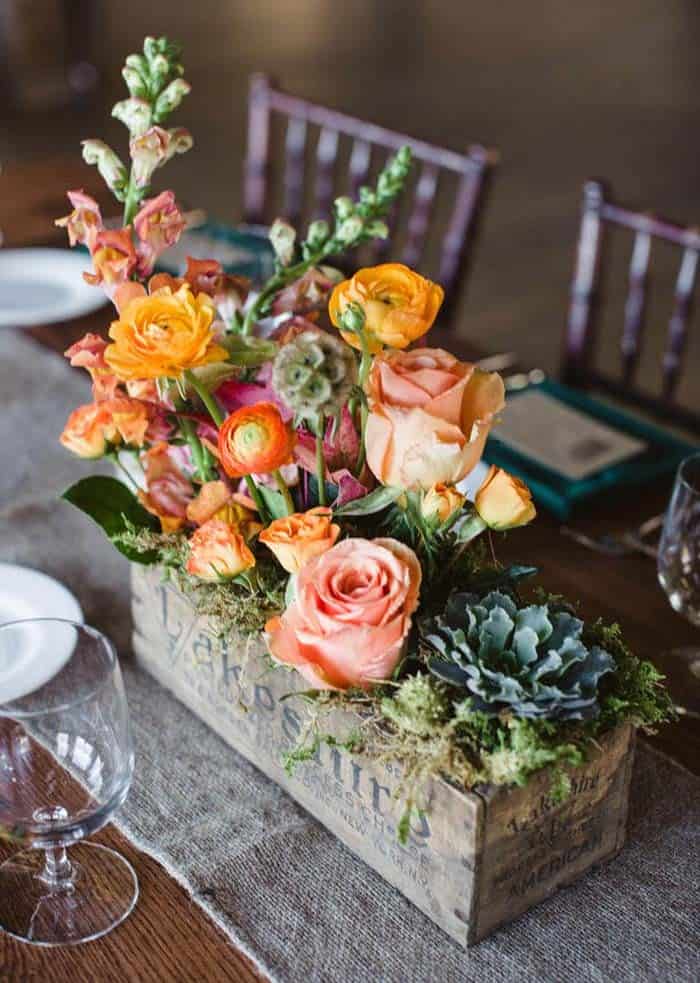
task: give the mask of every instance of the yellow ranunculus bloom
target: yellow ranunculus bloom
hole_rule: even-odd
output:
[[[536,511],[529,488],[524,482],[495,466],[491,467],[476,495],[474,503],[477,513],[489,528],[499,531],[510,529],[527,524],[535,518]]]
[[[373,354],[381,351],[383,345],[401,350],[425,334],[433,324],[445,295],[442,287],[424,278],[403,264],[388,263],[359,270],[351,279],[343,281],[334,288],[329,303],[329,315],[334,325],[339,328],[345,341],[354,348],[362,349],[361,341],[357,335],[342,329],[340,317],[350,304],[357,304],[365,315],[364,329],[369,349]]]
[[[105,361],[120,380],[149,379],[164,377],[177,378],[186,370],[214,362],[227,360],[227,351],[215,342],[212,327],[215,309],[211,298],[202,292],[194,296],[189,285],[183,284],[175,292],[169,287],[164,287],[149,295],[136,297],[130,301],[110,327],[109,335],[113,342],[105,350]]]

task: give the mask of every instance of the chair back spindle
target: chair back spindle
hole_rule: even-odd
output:
[[[283,178],[283,205],[285,217],[297,225],[304,217],[305,187],[310,186],[313,200],[309,218],[327,218],[335,196],[347,192],[356,197],[360,187],[368,182],[375,150],[390,158],[402,145],[409,145],[419,168],[409,209],[401,260],[408,265],[420,265],[434,230],[435,200],[444,174],[456,175],[456,191],[446,230],[439,243],[439,269],[436,275],[447,293],[442,312],[450,310],[475,237],[478,216],[487,191],[488,180],[498,158],[496,153],[474,144],[463,154],[427,143],[285,93],[266,75],[255,74],[250,79],[248,139],[244,186],[244,221],[255,226],[272,220],[270,196],[271,164],[271,130],[273,113],[286,120]],[[305,173],[310,126],[319,130],[313,175]],[[386,240],[371,244],[372,262],[384,262],[394,244]],[[347,169],[341,175],[339,166],[341,141],[350,141]],[[388,218],[391,228],[403,210],[397,206]]]
[[[687,340],[700,253],[700,231],[692,227],[678,225],[648,213],[635,212],[612,203],[602,182],[589,180],[584,187],[581,219],[574,274],[572,282],[562,373],[564,380],[575,385],[600,388],[670,421],[700,432],[700,414],[677,403],[676,397]],[[620,348],[622,366],[619,377],[599,370],[594,365],[601,269],[606,228],[612,226],[634,232]],[[650,274],[649,270],[653,244],[655,239],[680,248],[682,253],[675,289],[673,310],[668,326],[666,346],[662,361],[659,386],[657,392],[649,392],[637,386],[636,377],[643,340]]]

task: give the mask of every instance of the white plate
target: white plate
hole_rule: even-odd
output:
[[[0,624],[26,619],[57,618],[83,623],[83,613],[77,600],[67,588],[49,576],[36,570],[7,563],[0,563]],[[27,627],[22,638],[22,647],[9,660],[0,658],[0,704],[18,699],[42,686],[57,673],[68,660],[72,652],[72,645],[67,642],[68,637],[59,639],[52,635],[48,625],[35,624]]]
[[[84,315],[98,309],[106,303],[107,299],[101,288],[85,283],[81,274],[92,269],[90,257],[84,252],[65,249],[26,248],[0,250],[0,327],[25,327],[62,321]]]

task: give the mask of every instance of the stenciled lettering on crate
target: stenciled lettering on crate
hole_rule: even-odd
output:
[[[581,768],[570,770],[572,793],[564,803],[554,802],[547,773],[536,776],[523,788],[484,788],[468,793],[443,780],[432,781],[426,791],[427,809],[412,818],[408,842],[399,844],[396,829],[403,807],[395,794],[401,778],[399,765],[382,765],[323,744],[309,761],[299,764],[291,776],[284,771],[282,756],[296,745],[304,726],[304,708],[287,694],[307,688],[305,682],[292,671],[271,667],[261,639],[217,638],[206,620],[197,616],[187,599],[163,580],[160,571],[133,567],[132,580],[135,655],[142,665],[230,745],[291,794],[310,813],[462,945],[473,944],[580,876],[591,866],[617,854],[624,840],[633,744],[632,728],[624,726],[608,734]],[[328,723],[335,734],[348,734],[353,722],[349,713],[336,713]]]

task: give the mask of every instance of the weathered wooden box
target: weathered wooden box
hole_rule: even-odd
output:
[[[262,645],[219,641],[178,590],[162,584],[160,571],[134,567],[132,580],[135,654],[141,664],[232,746],[282,787],[349,847],[463,946],[475,943],[619,851],[624,841],[634,735],[630,727],[619,728],[605,737],[584,766],[570,771],[574,791],[565,803],[555,805],[548,795],[548,776],[535,777],[525,788],[487,788],[468,793],[440,780],[432,783],[426,815],[415,821],[406,845],[399,844],[395,829],[403,807],[391,795],[399,782],[399,771],[323,746],[315,758],[297,767],[292,778],[282,768],[282,753],[295,745],[303,723],[303,708],[294,700],[281,701],[281,696],[308,685],[293,673],[271,668],[261,657]]]

